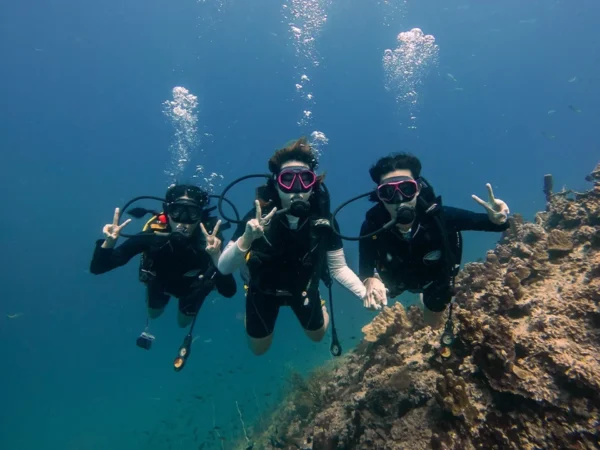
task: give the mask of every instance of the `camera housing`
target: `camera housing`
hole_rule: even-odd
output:
[[[150,350],[153,342],[155,338],[154,336],[148,333],[144,332],[142,332],[140,336],[137,338],[136,343],[137,346],[146,350]]]

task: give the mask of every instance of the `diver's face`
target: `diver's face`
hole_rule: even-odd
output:
[[[385,185],[387,183],[392,183],[403,178],[415,181],[411,171],[407,169],[397,169],[382,176],[380,180],[379,186]],[[396,219],[396,212],[400,202],[397,201],[393,202],[389,202],[381,201],[392,218]],[[420,191],[419,187],[413,199],[401,201],[402,204],[411,207],[416,207],[417,199]],[[396,198],[401,198],[397,192],[396,194]]]
[[[185,222],[189,222],[190,214],[193,220],[195,214],[198,216],[198,220],[190,223],[177,222],[178,216],[177,214],[168,214],[169,224],[172,230],[178,229],[188,235],[192,235],[200,223],[202,208],[198,207],[196,209],[194,200],[186,196],[184,196],[177,199],[173,208],[178,208],[177,202],[190,205],[186,207],[191,209],[183,212],[182,216],[186,218]]]
[[[277,184],[277,190],[283,209],[289,208],[293,201],[298,200],[308,201],[313,192],[313,188],[312,187],[305,192],[287,192],[283,191],[278,181]],[[292,160],[286,162],[281,166],[280,173],[284,173],[286,168],[290,169],[291,168],[297,169],[298,168],[310,170],[309,165],[303,162],[299,161]]]
[[[172,230],[176,230],[183,231],[186,235],[190,235],[194,233],[199,224],[199,222],[194,223],[192,224],[188,224],[180,223],[173,221],[170,216],[169,219],[169,223]]]

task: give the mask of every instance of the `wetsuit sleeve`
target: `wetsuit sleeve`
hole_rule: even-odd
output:
[[[332,232],[330,232],[327,238],[327,243],[326,248],[327,252],[336,251],[338,250],[343,249],[343,244],[342,240],[339,236]],[[336,229],[341,231],[339,227],[338,221],[334,221],[334,225]]]
[[[237,291],[237,286],[234,278],[232,274],[227,275],[223,275],[220,272],[216,274],[216,286],[218,293],[224,297],[229,298],[233,297]]]
[[[366,294],[366,289],[358,277],[348,266],[345,257],[343,249],[339,249],[327,252],[327,263],[331,276],[339,283],[359,298],[362,299]]]
[[[446,226],[457,231],[475,231],[502,232],[510,227],[508,220],[503,224],[497,225],[490,221],[487,213],[476,213],[471,211],[458,208],[443,206],[443,215]]]
[[[219,258],[217,266],[220,273],[226,275],[231,274],[241,266],[244,264],[246,252],[244,252],[237,246],[237,240],[243,235],[247,221],[254,217],[255,211],[251,211],[242,218],[243,222],[239,224],[230,242],[226,246]]]
[[[327,251],[327,263],[331,276],[339,283],[358,297],[362,299],[366,294],[366,290],[357,275],[348,267],[345,257],[342,239],[332,231],[328,236]],[[336,220],[333,225],[339,230],[339,225]]]
[[[366,278],[373,277],[375,273],[377,254],[375,241],[371,238],[367,239],[361,239],[359,242],[359,278],[364,281]],[[361,227],[360,235],[365,235],[375,231],[370,221],[365,220]]]
[[[256,211],[257,210],[253,209],[247,213],[242,219],[242,223],[238,224],[234,233],[231,239],[233,241],[235,241],[243,235],[245,231],[246,223],[253,218],[255,218],[256,214]]]
[[[125,265],[131,258],[150,248],[154,236],[149,234],[140,234],[130,237],[122,244],[115,248],[102,248],[103,239],[97,240],[92,260],[90,266],[90,272],[93,274],[102,274],[121,266]]]

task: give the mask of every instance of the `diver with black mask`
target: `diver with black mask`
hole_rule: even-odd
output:
[[[255,208],[246,215],[220,257],[218,266],[221,273],[231,273],[241,266],[247,286],[245,324],[251,350],[257,355],[265,353],[271,345],[276,321],[281,306],[290,306],[310,339],[316,342],[323,340],[330,318],[319,293],[319,283],[323,279],[329,287],[333,278],[362,300],[365,299],[365,288],[356,275],[346,264],[342,241],[332,233],[328,194],[323,184],[323,177],[315,174],[318,163],[315,155],[305,137],[275,152],[269,161],[269,176],[266,184],[257,190]],[[342,349],[336,344],[332,346],[332,354],[338,356]],[[256,176],[250,175],[242,178],[233,183]],[[376,307],[366,303],[364,307]]]
[[[361,227],[359,249],[359,274],[367,290],[367,296],[376,303],[387,304],[387,294],[391,299],[406,291],[420,293],[424,308],[424,317],[426,324],[434,328],[441,325],[443,313],[454,295],[454,279],[460,266],[462,255],[462,231],[477,231],[500,232],[508,228],[509,209],[504,201],[494,198],[492,188],[488,183],[489,203],[473,195],[473,199],[486,209],[487,215],[442,205],[440,197],[436,197],[431,186],[421,175],[421,163],[414,155],[399,153],[380,158],[368,171],[378,188],[368,196],[377,204],[368,211]],[[355,198],[363,198],[366,194]]]
[[[169,187],[164,200],[162,212],[154,212],[140,208],[133,215],[139,218],[150,211],[153,215],[142,232],[132,235],[122,244],[115,248],[116,242],[131,219],[119,224],[120,214],[119,207],[115,211],[113,222],[102,227],[105,238],[97,241],[90,267],[91,274],[101,274],[124,265],[138,254],[142,255],[139,274],[141,280],[147,287],[147,308],[149,319],[155,319],[162,314],[171,296],[176,297],[179,301],[178,325],[183,328],[192,323],[204,300],[215,288],[220,295],[229,298],[236,294],[236,283],[232,275],[222,275],[216,267],[221,254],[223,237],[219,229],[221,222],[209,213],[212,208],[208,208],[209,194],[195,185],[176,184]],[[154,337],[145,331],[138,340],[138,346],[149,349]],[[187,346],[186,355],[190,352]]]

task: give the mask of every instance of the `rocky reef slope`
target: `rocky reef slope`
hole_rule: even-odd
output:
[[[399,303],[385,310],[363,330],[365,337],[360,346],[329,370],[323,370],[306,380],[298,376],[293,381],[295,388],[261,433],[255,435],[254,449],[482,449],[600,449],[600,166],[587,178],[595,185],[586,193],[561,192],[552,195],[546,212],[539,213],[534,223],[525,223],[517,217],[513,219],[511,228],[493,251],[489,251],[484,262],[467,264],[457,279],[457,292],[453,318],[454,342],[446,359],[440,352],[440,332],[423,326],[422,314],[416,307],[406,311]]]

